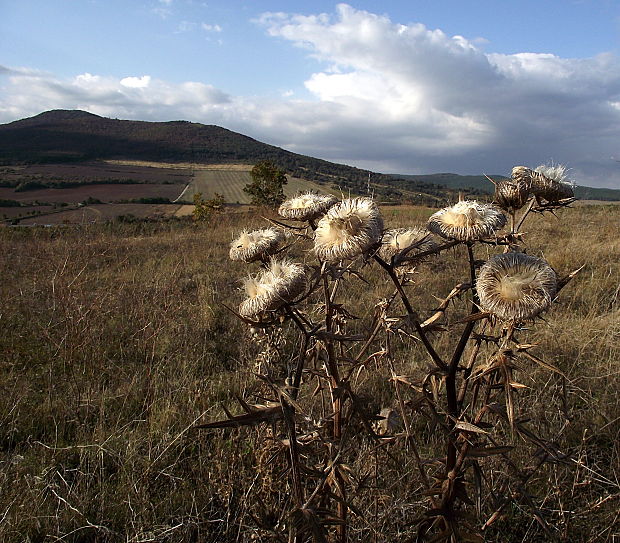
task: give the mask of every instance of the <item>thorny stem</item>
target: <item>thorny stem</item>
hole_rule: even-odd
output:
[[[444,372],[448,367],[435,350],[422,327],[420,323],[419,317],[411,305],[409,300],[393,268],[377,255],[374,255],[374,259],[378,262],[380,266],[384,268],[390,277],[396,288],[406,309],[408,316],[426,349],[434,363]]]
[[[332,296],[330,294],[328,276],[324,272],[323,277],[325,312],[325,321],[326,333],[325,344],[327,352],[327,368],[331,383],[333,419],[332,436],[339,453],[342,437],[342,396],[340,388],[340,381],[333,341],[329,336],[333,330],[333,321]],[[341,522],[337,527],[337,539],[339,543],[345,543],[347,536],[347,508],[345,504],[346,494],[343,477],[336,466],[334,470],[334,475],[336,483],[336,490],[340,495],[341,499],[337,501],[337,509],[336,513]],[[332,294],[335,295],[337,283],[334,286]]]
[[[516,231],[520,230],[525,220],[531,211],[533,207],[535,202],[535,198],[532,198],[528,206],[516,226]]]
[[[303,340],[298,357],[297,363],[293,377],[293,380],[291,384],[291,396],[293,400],[296,400],[298,396],[306,357],[306,353],[310,337],[313,333],[308,331],[292,309],[288,306],[286,309],[288,314],[303,334]]]
[[[386,335],[387,358],[399,405],[401,416],[405,429],[407,441],[411,448],[415,457],[417,466],[423,481],[427,489],[431,489],[431,484],[425,469],[416,444],[415,440],[413,439],[405,409],[405,405],[400,390],[399,382],[396,373],[392,356],[389,335]],[[430,497],[434,507],[436,506],[435,497]]]
[[[457,451],[455,441],[451,435],[453,429],[459,417],[459,406],[456,382],[456,376],[461,358],[476,323],[476,320],[467,322],[451,359],[446,377],[446,396],[449,416],[448,425],[450,432],[448,439],[445,471],[447,476],[452,475],[457,461]],[[471,314],[477,312],[477,295],[475,287],[476,278],[475,273],[475,263],[472,242],[468,242],[467,246],[469,261],[470,275],[470,279],[472,287],[472,303]],[[450,496],[450,493],[443,498],[450,506],[455,496]],[[447,489],[452,489],[449,485]]]

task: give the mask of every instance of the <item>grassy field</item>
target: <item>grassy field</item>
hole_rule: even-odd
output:
[[[220,304],[235,306],[241,301],[240,282],[250,272],[247,266],[227,260],[229,243],[241,229],[264,225],[254,214],[221,214],[210,225],[179,221],[125,224],[111,223],[69,228],[0,228],[0,540],[4,542],[278,542],[259,522],[277,522],[277,511],[289,498],[285,469],[271,426],[198,432],[193,425],[224,417],[223,406],[238,412],[237,395],[259,402],[261,390],[256,378],[256,361],[263,348],[241,322]],[[561,276],[584,264],[581,273],[563,290],[557,304],[533,330],[530,339],[538,344],[537,354],[563,371],[566,379],[532,364],[521,368],[517,375],[529,387],[519,391],[519,408],[536,430],[566,455],[566,461],[547,462],[528,482],[533,499],[561,542],[613,542],[620,532],[620,395],[620,240],[618,207],[583,206],[536,218],[527,227],[528,252],[543,255]],[[408,447],[401,437],[369,456],[347,451],[353,486],[370,477],[356,504],[365,515],[352,515],[351,541],[392,543],[412,541],[415,518],[423,513],[420,478]],[[421,314],[428,315],[459,280],[463,251],[458,249],[420,267],[410,293]],[[377,298],[388,295],[392,288],[373,266],[360,269],[368,284],[352,276],[339,298],[360,319],[355,326],[363,330],[372,316]],[[486,534],[487,541],[506,543],[549,541],[522,501],[516,500]],[[369,362],[355,382],[372,413],[396,404],[388,368]],[[429,364],[416,340],[398,339],[396,373],[412,378]],[[391,226],[423,223],[433,211],[426,208],[385,208],[385,222]],[[416,439],[428,458],[443,456],[432,426],[420,420],[415,425]],[[536,447],[526,446],[512,461],[525,464],[540,457]],[[296,346],[283,342],[284,356]],[[478,259],[496,249],[479,249]]]
[[[238,168],[233,169],[225,168],[196,170],[192,181],[187,189],[180,198],[184,201],[191,202],[195,193],[201,193],[206,198],[213,198],[216,193],[223,195],[226,202],[233,204],[249,204],[251,197],[242,190],[251,180],[249,165],[245,170]],[[288,183],[284,187],[284,192],[287,197],[303,191],[312,191],[325,192],[325,187],[306,180],[288,177]]]

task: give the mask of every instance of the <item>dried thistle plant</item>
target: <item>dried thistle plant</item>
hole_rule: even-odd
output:
[[[416,256],[427,251],[431,251],[437,247],[436,243],[432,238],[429,231],[425,228],[416,225],[416,227],[389,229],[384,232],[379,253],[384,260],[389,261],[398,254],[405,251],[408,257],[409,262],[412,263],[416,261]],[[418,263],[424,258],[417,258]]]
[[[289,230],[300,239],[296,249],[305,253],[306,265],[266,258],[278,250],[279,232],[270,229],[241,234],[231,248],[231,258],[247,261],[262,260],[266,269],[245,281],[246,299],[239,305],[239,317],[282,340],[257,356],[260,376],[262,391],[259,404],[240,399],[244,413],[201,426],[207,428],[272,424],[271,439],[264,444],[269,456],[286,466],[287,501],[281,503],[278,524],[268,528],[274,541],[353,542],[353,531],[373,522],[358,505],[374,503],[374,519],[390,517],[389,503],[380,511],[378,495],[368,480],[380,481],[382,465],[376,458],[380,449],[387,459],[412,457],[420,486],[418,520],[409,519],[416,533],[410,540],[444,542],[483,541],[483,533],[518,493],[508,494],[510,473],[525,482],[534,471],[520,471],[508,454],[520,444],[513,434],[539,445],[544,442],[517,417],[516,395],[520,386],[514,376],[526,362],[560,371],[531,352],[533,345],[520,340],[524,325],[546,312],[568,279],[559,280],[550,265],[541,258],[524,254],[517,245],[523,237],[518,230],[534,207],[532,202],[516,221],[516,214],[534,193],[535,175],[548,175],[517,166],[510,181],[497,189],[511,217],[510,232],[501,234],[507,217],[494,205],[464,200],[431,215],[425,227],[394,228],[384,231],[380,210],[371,198],[353,198],[334,203],[331,196],[303,194],[282,203],[279,215],[295,221],[307,221],[313,236],[308,240],[308,229],[292,225]],[[461,245],[467,257],[450,293],[436,293],[440,304],[433,310],[416,308],[410,285],[398,268],[404,263],[415,264]],[[362,326],[352,311],[348,290],[356,280],[370,284],[365,271],[375,262],[384,273],[378,281],[392,286],[393,295],[376,300],[368,309],[373,317]],[[375,407],[356,385],[371,365],[387,372],[392,405]],[[395,355],[394,342],[403,336],[420,343],[431,365],[420,365],[416,375],[406,375],[396,368],[403,362]],[[444,455],[431,461],[421,453],[421,439],[412,429],[427,424],[434,428],[432,440],[441,439]],[[494,498],[487,504],[479,482],[486,477],[483,458],[506,463],[489,494]],[[475,253],[486,256],[490,245],[498,252],[481,265]],[[290,354],[280,352],[286,333]],[[433,240],[428,230],[445,239],[441,245]],[[547,529],[543,518],[537,513],[537,519]],[[555,208],[544,204],[539,211]]]

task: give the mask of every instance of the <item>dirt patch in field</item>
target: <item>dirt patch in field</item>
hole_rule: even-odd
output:
[[[0,220],[5,219],[12,219],[16,218],[25,217],[29,215],[43,213],[47,213],[52,211],[55,209],[51,206],[29,206],[27,207],[0,207]]]
[[[179,206],[174,204],[98,204],[96,205],[83,206],[79,208],[47,214],[36,217],[30,217],[20,220],[19,224],[26,225],[30,225],[37,224],[41,225],[48,224],[79,224],[110,221],[120,216],[139,218],[154,218],[152,219],[173,217]]]
[[[0,168],[4,180],[11,181],[16,180],[65,181],[82,182],[86,180],[132,180],[144,183],[163,183],[184,184],[188,182],[191,176],[191,170],[187,166],[173,168],[152,163],[146,165],[111,163],[102,161],[96,162],[61,164],[40,164],[21,166],[7,166]]]
[[[48,189],[40,189],[17,192],[12,188],[0,187],[0,199],[15,200],[21,202],[59,202],[76,203],[81,202],[91,197],[104,202],[110,202],[142,198],[153,198],[158,197],[173,200],[179,195],[183,188],[178,185],[166,184],[96,184],[94,185],[84,185],[70,188]]]
[[[177,170],[182,169],[228,171],[250,171],[253,166],[249,164],[201,164],[182,162],[184,163],[163,163],[144,161],[114,160],[107,160],[105,162],[111,165],[134,166],[156,168],[161,168]]]

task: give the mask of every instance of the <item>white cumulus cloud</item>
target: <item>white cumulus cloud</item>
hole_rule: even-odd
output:
[[[148,75],[117,78],[86,73],[67,80],[26,68],[0,67],[0,121],[12,120],[54,108],[78,108],[113,117],[150,120],[183,119],[221,125],[297,152],[383,171],[406,173],[444,172],[506,174],[517,164],[535,166],[551,159],[568,165],[577,182],[620,187],[620,165],[611,158],[620,155],[620,59],[609,52],[589,58],[561,58],[553,54],[535,53],[504,54],[488,53],[479,48],[480,38],[473,41],[416,23],[403,25],[384,17],[340,3],[333,14],[302,15],[266,12],[258,21],[269,35],[304,51],[318,61],[321,68],[300,81],[291,81],[290,87],[304,84],[312,98],[301,99],[288,92],[272,98],[233,96],[206,82],[171,83]],[[203,31],[221,32],[218,25],[203,22]]]
[[[210,24],[202,22],[201,27],[202,29],[208,32],[215,32],[217,33],[222,32],[222,28],[220,25],[216,24]]]
[[[120,80],[120,85],[130,88],[147,88],[149,85],[151,80],[151,76],[145,75],[141,77],[127,77]]]

